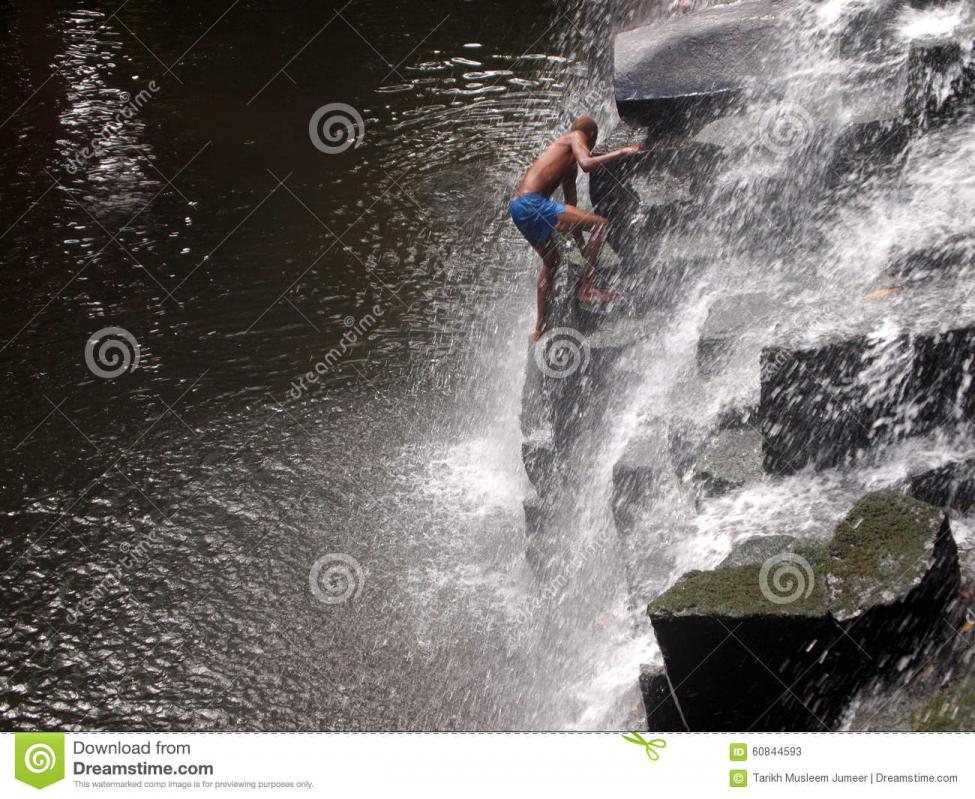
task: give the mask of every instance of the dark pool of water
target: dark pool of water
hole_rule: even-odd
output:
[[[256,729],[512,727],[559,723],[565,703],[546,701],[543,675],[506,609],[523,582],[522,475],[517,457],[517,397],[531,303],[528,253],[505,224],[504,203],[519,172],[564,116],[566,84],[586,68],[577,61],[580,16],[563,5],[515,0],[317,3],[289,1],[75,3],[33,0],[0,6],[0,64],[0,251],[5,309],[0,326],[0,402],[4,459],[0,479],[0,585],[7,622],[0,633],[0,723],[3,727]],[[333,101],[352,105],[365,123],[354,146],[330,156],[311,145],[309,118]],[[360,591],[348,602],[324,605],[308,587],[311,564],[331,552],[355,558]],[[85,360],[88,337],[109,326],[126,330],[135,367],[108,379]],[[299,379],[323,362],[317,381]]]

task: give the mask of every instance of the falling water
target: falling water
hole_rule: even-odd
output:
[[[784,69],[750,90],[743,108],[693,134],[697,143],[719,142],[731,154],[710,177],[691,216],[626,255],[637,267],[620,288],[633,295],[638,334],[619,365],[612,399],[598,426],[582,433],[560,466],[556,556],[544,569],[527,559],[524,505],[533,495],[520,458],[522,397],[536,264],[504,213],[520,172],[575,112],[592,111],[607,137],[627,135],[614,110],[609,69],[613,28],[634,3],[567,5],[509,49],[503,25],[475,41],[470,25],[421,46],[390,74],[385,63],[363,78],[335,69],[365,114],[368,138],[337,166],[324,167],[304,134],[308,113],[325,99],[320,64],[299,62],[247,112],[244,102],[268,77],[249,68],[227,98],[207,71],[201,89],[167,85],[145,120],[126,128],[83,175],[63,174],[64,158],[101,126],[120,95],[152,76],[153,61],[83,15],[61,14],[55,61],[73,87],[28,118],[51,142],[17,161],[63,178],[65,203],[35,211],[48,223],[42,234],[8,238],[10,263],[29,263],[40,272],[10,278],[15,302],[31,309],[7,334],[6,390],[35,381],[60,399],[76,428],[39,425],[48,406],[29,388],[6,399],[27,420],[7,444],[17,455],[4,539],[3,593],[14,623],[5,638],[0,716],[10,726],[218,729],[590,729],[640,726],[639,668],[660,658],[641,605],[688,569],[712,567],[743,538],[781,533],[822,538],[864,490],[895,484],[919,463],[931,467],[975,451],[972,441],[942,433],[893,444],[858,467],[760,479],[726,496],[701,499],[668,465],[651,508],[622,542],[613,515],[613,470],[631,442],[674,423],[710,427],[726,412],[757,404],[761,347],[861,326],[859,297],[887,284],[886,265],[917,250],[970,253],[975,205],[975,129],[970,121],[913,138],[892,168],[833,181],[828,156],[850,122],[887,111],[909,39],[953,35],[972,20],[964,3],[920,11],[894,3],[832,0],[800,7],[779,47]],[[707,381],[697,374],[696,347],[710,310],[723,297],[760,294],[767,310],[742,327],[728,366]],[[903,356],[895,331],[946,308],[941,294],[923,302],[896,297],[871,306],[872,369],[894,391]],[[92,329],[120,320],[137,329],[144,361],[129,383],[94,382],[76,356]],[[207,154],[177,182],[192,206],[169,194],[119,238],[140,260],[98,252],[101,233],[67,198],[123,220],[166,185],[153,166],[172,178],[208,138],[223,160],[208,166]],[[284,192],[216,258],[204,257],[273,186],[268,167],[327,221],[365,219],[317,270],[301,272],[330,237]],[[322,604],[309,588],[309,573],[318,558],[336,553],[355,559],[360,590],[346,604]],[[293,386],[373,304],[384,313],[326,379],[298,392]],[[99,268],[68,288],[58,326],[42,314],[63,262],[74,272],[90,259]],[[173,110],[188,96],[217,110],[172,126]],[[149,5],[135,3],[131,24],[162,25]],[[46,177],[23,190],[25,208],[50,184]],[[308,20],[294,31],[295,50],[321,22]],[[122,556],[139,546],[148,555],[120,571]],[[971,312],[969,297],[954,295],[954,314]],[[65,622],[98,589],[94,608]],[[631,586],[634,552],[646,569]],[[868,21],[882,36],[857,35]],[[224,80],[231,65],[207,65]],[[200,263],[196,283],[180,283]],[[397,30],[381,17],[374,30]],[[498,20],[512,8],[493,3]]]

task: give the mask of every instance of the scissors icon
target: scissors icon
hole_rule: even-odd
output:
[[[621,736],[626,740],[644,747],[647,757],[652,761],[656,761],[660,758],[660,754],[655,749],[661,749],[666,747],[666,742],[662,739],[658,738],[654,738],[647,740],[638,732],[632,732],[627,735]]]

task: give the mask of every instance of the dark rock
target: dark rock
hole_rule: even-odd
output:
[[[721,371],[727,364],[735,347],[746,331],[754,328],[756,322],[771,321],[774,317],[774,306],[769,296],[761,293],[744,294],[722,297],[715,301],[710,309],[702,330],[697,349],[697,362],[699,371],[702,375],[711,376]]]
[[[611,220],[607,238],[626,263],[636,255],[643,255],[647,246],[670,230],[689,221],[697,209],[696,199],[700,197],[717,161],[719,149],[709,145],[684,142],[679,146],[654,144],[651,149],[624,158],[608,167],[590,173],[589,190],[595,211]]]
[[[912,43],[908,55],[907,88],[904,105],[904,116],[913,126],[922,126],[942,120],[956,110],[960,100],[967,94],[966,88],[965,62],[960,44],[955,40],[931,38]]]
[[[639,678],[639,682],[646,714],[648,732],[682,732],[687,730],[679,708],[674,698],[665,670],[659,667],[642,666]]]
[[[526,373],[522,391],[522,398],[520,416],[520,427],[523,436],[527,438],[531,436],[538,430],[551,426],[551,404],[549,394],[549,388],[546,384],[544,376],[535,362],[535,342],[529,342],[526,363]]]
[[[738,429],[745,427],[753,428],[758,425],[759,416],[757,406],[730,404],[721,409],[718,416],[717,426],[719,430]]]
[[[538,495],[533,495],[523,501],[523,506],[526,524],[526,532],[529,540],[541,534],[546,511],[546,504]]]
[[[757,480],[763,476],[762,461],[762,434],[756,429],[743,428],[720,431],[708,444],[693,468],[693,478],[707,496],[715,496],[723,494]]]
[[[857,656],[841,641],[835,649],[828,647],[837,632],[827,614],[825,582],[825,552],[813,546],[801,552],[811,567],[802,577],[812,585],[808,593],[800,591],[799,601],[787,604],[772,604],[761,589],[761,563],[724,567],[708,572],[690,572],[648,606],[651,620],[675,694],[691,731],[754,730],[814,730],[835,725],[846,691],[839,681],[820,693],[807,711],[801,703],[826,669],[838,668],[845,655]],[[729,690],[729,680],[733,680],[734,690]]]
[[[905,151],[910,140],[910,126],[896,119],[880,119],[851,124],[836,140],[832,161],[828,169],[829,179],[828,183],[832,188],[849,179],[857,180],[857,185],[865,178],[876,174],[884,168],[896,162],[897,158]]]
[[[936,468],[909,475],[904,486],[905,492],[914,498],[938,507],[968,511],[975,502],[975,458],[948,463]]]
[[[918,282],[950,276],[955,277],[975,262],[975,244],[967,234],[957,234],[934,246],[893,252],[891,265],[884,271],[884,275],[892,280],[900,282]]]
[[[714,433],[706,426],[695,420],[682,417],[676,417],[669,420],[667,424],[667,442],[673,466],[678,477],[682,479],[686,477],[691,470]]]
[[[529,480],[537,490],[544,493],[554,483],[556,460],[556,455],[551,428],[540,428],[528,438],[522,442],[522,460]]]
[[[942,331],[939,322],[917,322],[921,332],[905,332],[891,339],[860,335],[839,341],[803,347],[767,347],[762,351],[760,416],[763,433],[764,466],[768,472],[780,474],[792,473],[810,464],[817,468],[832,467],[851,460],[866,450],[911,435],[922,435],[940,427],[960,427],[975,413],[975,388],[969,379],[971,358],[975,352],[975,326]],[[899,307],[910,312],[916,298],[904,296]],[[943,318],[952,318],[946,305]],[[951,300],[950,290],[942,299]]]
[[[649,604],[648,610],[678,702],[691,730],[793,730],[835,728],[851,695],[869,679],[898,670],[897,662],[909,653],[918,652],[942,624],[943,613],[960,586],[957,553],[943,511],[894,492],[876,492],[856,504],[827,545],[799,542],[791,537],[744,541],[717,570],[688,572],[673,587]],[[728,675],[734,675],[734,692],[727,691]]]
[[[784,50],[778,46],[783,40],[784,22],[795,9],[794,4],[769,0],[747,0],[733,5],[713,7],[674,17],[618,35],[615,40],[615,93],[620,115],[625,118],[643,118],[668,119],[672,125],[679,125],[688,100],[700,107],[703,101],[726,101],[757,80],[766,80],[777,73]]]
[[[552,333],[551,346],[546,349],[541,357],[549,372],[546,379],[552,386],[554,402],[553,427],[555,445],[558,449],[566,446],[584,430],[594,428],[604,417],[614,400],[625,386],[629,374],[617,368],[622,358],[635,344],[648,338],[652,331],[643,319],[611,319],[604,323],[593,333],[586,335],[567,330]],[[565,347],[567,354],[559,355],[558,346]]]

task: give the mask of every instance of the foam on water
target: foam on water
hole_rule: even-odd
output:
[[[959,2],[919,9],[908,7],[904,8],[896,22],[896,30],[899,37],[906,41],[929,37],[950,37],[971,20],[971,7],[963,0]]]

